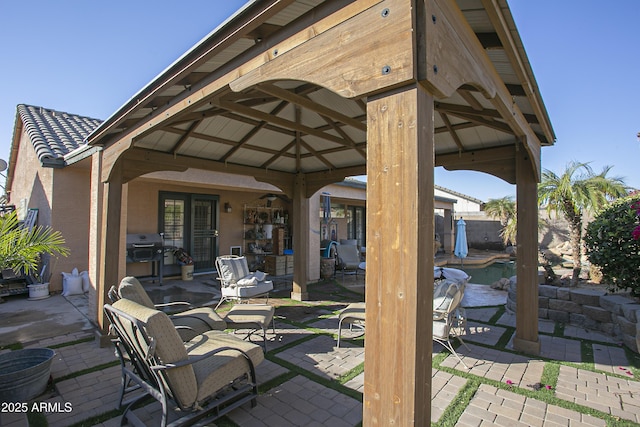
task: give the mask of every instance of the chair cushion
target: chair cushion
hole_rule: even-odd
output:
[[[218,273],[224,282],[228,284],[235,283],[246,276],[250,273],[247,262],[246,257],[230,258],[219,257],[217,261],[219,269]]]
[[[166,313],[146,307],[128,299],[124,298],[116,302],[113,306],[145,324],[147,336],[152,338],[156,344],[155,354],[161,364],[169,364],[189,359],[187,351],[180,336]],[[195,374],[192,365],[166,370],[168,381],[175,395],[173,396],[180,406],[186,408],[191,407],[195,402],[197,394],[197,383]],[[144,351],[149,349],[144,347]]]
[[[179,313],[170,315],[171,320],[175,326],[184,326],[191,329],[186,329],[178,328],[178,331],[183,341],[187,341],[191,339],[195,336],[211,330],[222,330],[226,329],[226,323],[211,307],[202,307],[198,308],[192,309]]]
[[[249,374],[250,370],[247,360],[234,350],[225,350],[211,357],[196,362],[193,366],[198,386],[197,400],[202,401],[227,386],[234,380],[244,374]],[[222,347],[230,347],[239,349],[245,352],[256,367],[265,359],[261,346],[220,331],[210,331],[196,337],[185,344],[191,358]]]
[[[232,288],[222,288],[222,294],[229,296],[236,296],[245,298],[252,297],[266,293],[273,290],[273,281],[262,281],[264,282],[259,282],[255,285],[247,286],[239,286]]]
[[[148,308],[154,309],[155,308],[154,304],[136,277],[128,276],[121,280],[118,290],[118,293],[121,298],[127,299],[135,302]]]

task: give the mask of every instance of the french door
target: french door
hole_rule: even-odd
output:
[[[218,221],[218,196],[197,194],[165,192],[161,192],[159,199],[160,205],[159,210],[160,214],[159,223],[160,232],[164,233],[165,247],[184,248],[194,261],[194,271],[199,272],[213,271],[215,267],[215,260],[218,254],[218,241],[217,237]],[[164,275],[174,275],[180,273],[180,267],[172,252],[168,250],[165,254],[164,263]]]
[[[359,206],[349,206],[347,210],[347,239],[356,239],[358,243],[358,246],[366,246],[366,211],[365,207]]]

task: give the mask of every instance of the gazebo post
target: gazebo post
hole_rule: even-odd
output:
[[[310,200],[307,196],[307,189],[306,180],[304,174],[297,174],[294,179],[293,192],[293,228],[294,267],[293,280],[293,286],[290,298],[300,301],[308,300],[307,284],[309,266],[308,262],[309,256],[309,246],[310,214]]]
[[[527,151],[524,146],[520,145],[516,157],[517,215],[517,260],[516,333],[513,343],[515,350],[534,355],[540,355],[540,343],[538,335],[538,258],[537,254],[538,246],[538,218],[537,185],[536,174],[533,168]]]
[[[433,171],[434,161],[433,98],[421,85],[412,85],[368,99],[367,104],[367,171],[368,175],[367,196],[367,240],[366,319],[367,327],[363,425],[426,425],[430,424],[431,390],[433,264],[434,209]]]
[[[101,224],[101,247],[99,252],[101,268],[99,272],[96,292],[98,300],[98,326],[102,335],[98,337],[101,346],[106,345],[108,336],[108,321],[102,309],[105,303],[109,303],[108,292],[110,286],[119,283],[121,271],[125,271],[123,251],[120,251],[122,212],[126,212],[126,202],[123,202],[123,177],[121,165],[117,165],[113,170],[108,180],[103,185],[103,212]]]

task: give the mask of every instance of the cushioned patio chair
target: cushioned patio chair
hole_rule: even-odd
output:
[[[273,290],[273,282],[266,279],[266,273],[258,271],[250,273],[245,256],[226,255],[217,257],[216,262],[216,266],[218,273],[218,279],[221,283],[221,298],[215,309],[217,309],[223,302],[231,300],[241,302],[245,302],[252,298],[256,298],[266,296],[267,300],[270,291]]]
[[[143,403],[149,395],[159,401],[162,407],[161,426],[166,426],[170,416],[170,409],[177,407],[178,411],[173,413],[177,418],[170,425],[189,425],[200,420],[211,421],[246,403],[256,406],[257,389],[255,367],[264,360],[264,355],[260,346],[240,339],[220,331],[210,331],[197,336],[192,340],[184,343],[167,314],[161,311],[141,305],[126,299],[120,299],[112,305],[105,304],[104,311],[111,324],[116,337],[113,341],[119,357],[124,378],[133,383],[142,391],[123,404],[127,406],[123,413],[121,425],[127,420],[133,425],[145,425],[133,411],[138,403]]]
[[[226,322],[210,307],[202,307],[194,308],[187,302],[175,302],[160,304],[154,304],[141,284],[135,277],[130,276],[122,279],[118,288],[117,293],[118,297],[130,300],[149,308],[160,309],[164,311],[179,311],[169,315],[170,319],[178,329],[180,334],[185,342],[200,334],[212,330],[225,330],[227,326]],[[113,297],[110,292],[110,298],[113,302]]]
[[[433,340],[441,344],[452,354],[457,357],[465,368],[469,368],[455,350],[450,340],[452,336],[458,339],[460,343],[470,350],[460,335],[461,331],[457,331],[459,324],[457,310],[462,300],[464,293],[464,285],[459,284],[457,281],[447,279],[434,288],[433,311]]]
[[[361,261],[359,249],[356,245],[345,244],[341,244],[336,246],[337,261],[337,265],[338,269],[342,271],[343,280],[345,272],[352,272],[357,276],[358,272],[360,268]]]
[[[355,326],[359,328],[364,332],[365,324],[365,302],[350,303],[339,315],[339,320],[337,342],[337,347],[340,348],[340,343],[342,332],[343,323],[346,323],[350,325],[350,331]]]

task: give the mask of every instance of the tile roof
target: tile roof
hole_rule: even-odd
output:
[[[102,121],[100,120],[53,110],[35,106],[21,104],[16,108],[23,123],[24,129],[30,138],[39,159],[41,163],[61,162],[64,155],[86,144],[85,139]]]

